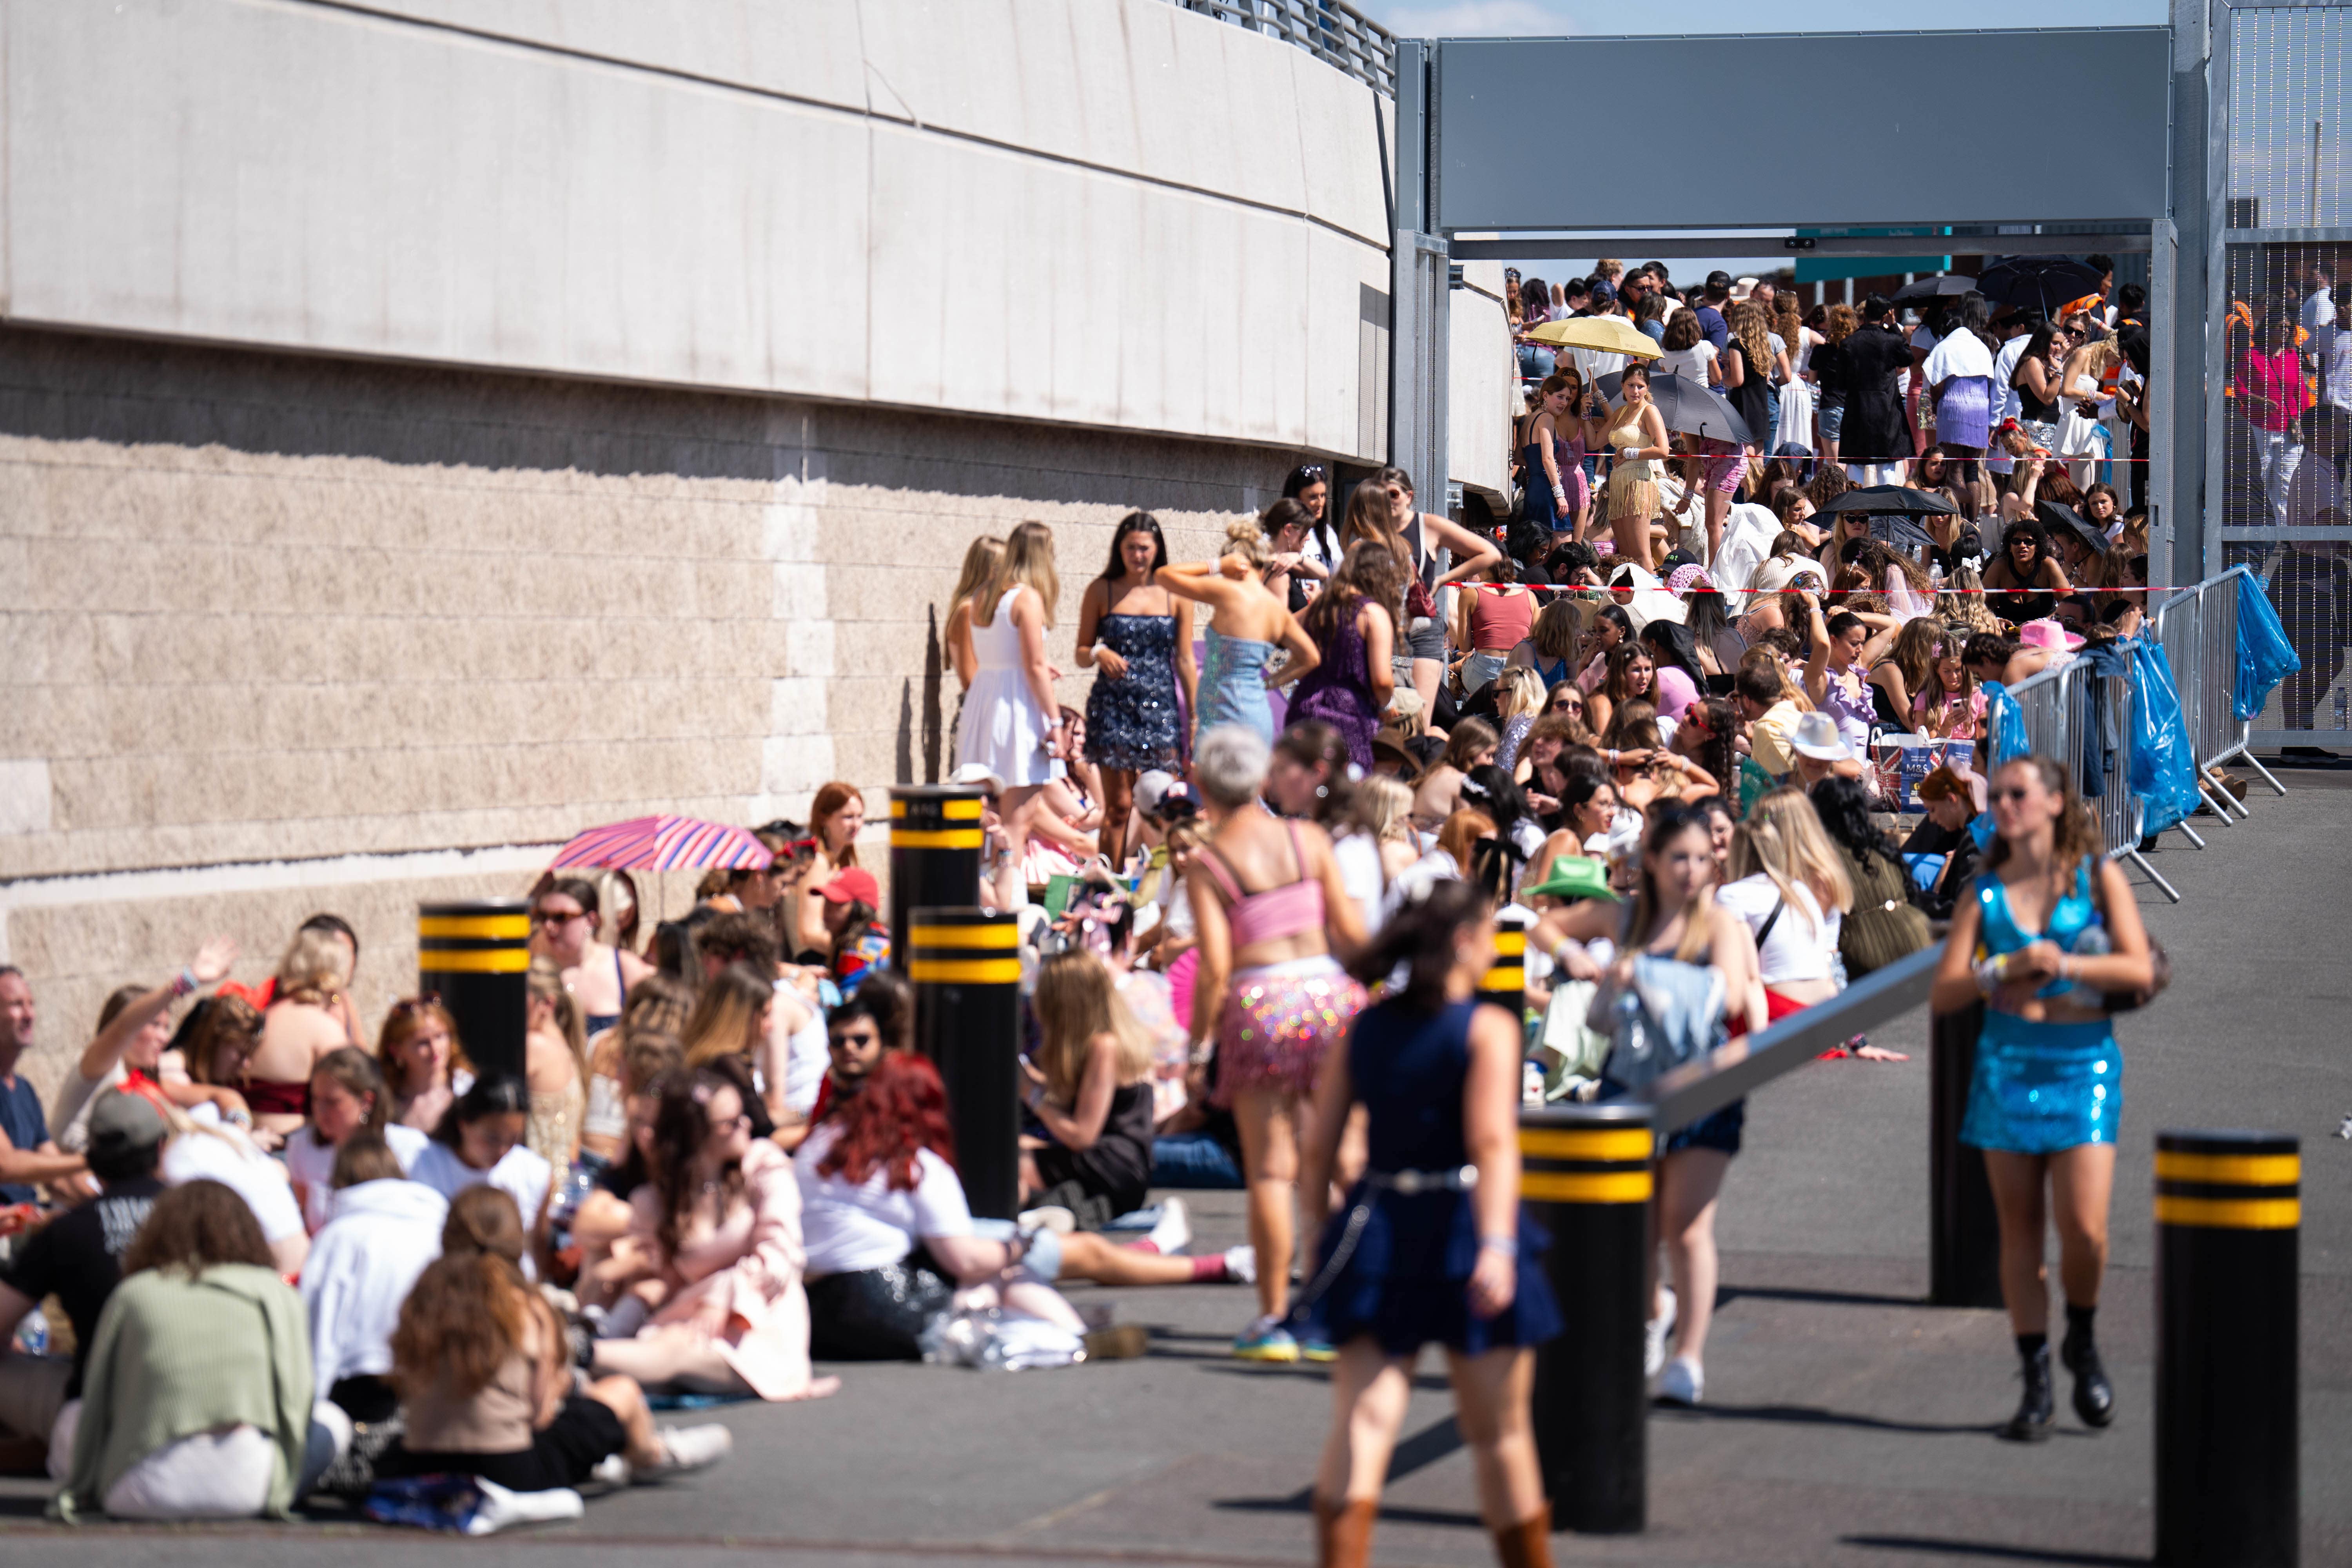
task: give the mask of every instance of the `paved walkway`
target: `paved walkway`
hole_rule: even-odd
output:
[[[1925,1064],[1822,1063],[1757,1095],[1722,1212],[1725,1293],[1709,1353],[1707,1404],[1652,1420],[1651,1530],[1636,1539],[1556,1538],[1561,1561],[1747,1564],[2138,1563],[2151,1552],[2151,1145],[2159,1125],[2252,1125],[2297,1131],[2305,1140],[2303,1482],[2306,1563],[2352,1560],[2352,1142],[2332,1136],[2352,1105],[2340,1040],[2352,975],[2338,960],[2352,773],[2301,772],[2285,801],[2256,791],[2252,825],[2206,830],[2215,847],[2200,855],[2176,836],[2158,863],[2187,901],[2142,900],[2177,964],[2173,990],[2125,1029],[2126,1105],[2115,1215],[2115,1265],[2101,1324],[2121,1404],[2116,1426],[2093,1436],[2064,1418],[2050,1444],[2021,1450],[1990,1435],[2014,1405],[2013,1357],[2000,1314],[1926,1308]],[[721,1564],[750,1552],[865,1568],[1021,1562],[1085,1563],[1295,1563],[1309,1556],[1306,1493],[1328,1409],[1320,1372],[1240,1365],[1223,1350],[1251,1308],[1244,1288],[1202,1289],[1079,1292],[1154,1329],[1150,1357],[1056,1373],[1000,1377],[908,1366],[845,1368],[845,1392],[815,1405],[722,1411],[740,1445],[730,1464],[702,1478],[593,1502],[585,1523],[478,1543],[468,1561]],[[363,1527],[312,1522],[174,1531],[94,1528],[14,1544],[47,1563],[309,1568],[323,1552],[385,1563],[442,1562],[445,1542]],[[1381,1563],[1470,1564],[1491,1561],[1434,1357],[1426,1363],[1375,1546]],[[1234,1194],[1196,1194],[1202,1246],[1240,1238]],[[39,1530],[37,1488],[0,1482],[0,1531]],[[1881,1044],[1924,1047],[1923,1021],[1879,1031]]]

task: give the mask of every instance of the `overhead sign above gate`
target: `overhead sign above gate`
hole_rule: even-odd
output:
[[[1432,77],[1433,230],[1454,231],[2147,222],[2166,216],[2171,55],[2167,27],[2020,31],[1439,41]]]

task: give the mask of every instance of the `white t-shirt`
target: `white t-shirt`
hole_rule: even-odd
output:
[[[1711,380],[1711,364],[1716,356],[1715,346],[1703,337],[1690,349],[1664,351],[1655,363],[1658,369],[1704,385]]]
[[[2336,309],[2330,289],[2324,288],[2315,290],[2306,299],[2302,309],[2302,324],[2306,330],[2315,334],[2319,330],[2332,322]]]
[[[159,1175],[167,1185],[177,1186],[199,1180],[215,1180],[235,1190],[253,1213],[266,1241],[272,1244],[308,1234],[283,1166],[251,1146],[235,1129],[192,1131],[173,1138],[164,1151]]]
[[[314,1128],[306,1123],[289,1137],[281,1155],[290,1181],[300,1188],[304,1219],[313,1235],[331,1218],[334,1194],[331,1180],[337,1149],[319,1142]],[[387,1123],[381,1134],[404,1173],[412,1167],[430,1139],[425,1131],[395,1123]]]
[[[1842,922],[1841,912],[1832,910],[1824,921],[1811,890],[1800,882],[1759,945],[1761,981],[1768,986],[1781,983],[1831,978]],[[1753,932],[1760,931],[1783,896],[1768,876],[1759,873],[1718,888],[1717,903],[1745,919]]]
[[[431,1138],[409,1164],[409,1179],[424,1184],[451,1201],[468,1187],[487,1184],[509,1194],[515,1200],[526,1230],[535,1226],[545,1204],[553,1173],[547,1161],[519,1142],[488,1173],[470,1167],[447,1145]]]
[[[839,1136],[839,1125],[829,1120],[812,1132],[793,1159],[803,1198],[803,1227],[806,1254],[805,1272],[811,1277],[877,1268],[900,1261],[924,1237],[970,1236],[973,1226],[964,1192],[955,1170],[930,1150],[917,1152],[918,1184],[910,1192],[889,1187],[887,1172],[877,1169],[863,1184],[852,1185],[838,1173],[820,1177],[815,1168]]]
[[[809,1016],[804,1025],[787,1038],[783,1067],[783,1096],[788,1107],[804,1116],[814,1105],[829,1064],[829,1041],[824,1010],[809,1004],[795,989],[791,990],[792,999],[801,1004]],[[790,984],[780,979],[775,984],[780,994],[785,993]]]
[[[1991,377],[1997,365],[1990,353],[1974,332],[1960,327],[1948,333],[1935,344],[1922,368],[1927,384],[1931,387],[1948,380],[1978,376]]]

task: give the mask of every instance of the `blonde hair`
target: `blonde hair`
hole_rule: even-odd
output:
[[[1447,817],[1437,837],[1437,847],[1449,855],[1466,875],[1475,843],[1480,838],[1494,837],[1497,830],[1494,820],[1486,814],[1464,807]]]
[[[1807,915],[1795,893],[1801,883],[1821,910],[1851,910],[1853,900],[1853,885],[1804,791],[1786,784],[1759,796],[1736,832],[1730,857],[1729,875],[1736,880],[1762,871],[1774,885],[1793,913]]]
[[[1506,667],[1495,679],[1496,716],[1503,721],[1538,711],[1548,692],[1535,669],[1524,667]]]
[[[995,609],[1009,589],[1025,584],[1040,596],[1044,626],[1053,626],[1059,592],[1052,530],[1043,522],[1032,521],[1020,523],[1007,538],[1000,563],[989,581],[983,597],[972,605],[972,621],[977,626],[992,626]]]
[[[1772,367],[1768,322],[1762,308],[1752,300],[1744,300],[1728,304],[1723,312],[1727,328],[1742,350],[1747,363],[1745,375],[1769,379]]]
[[[1040,1030],[1038,1063],[1049,1097],[1061,1105],[1075,1105],[1095,1040],[1107,1033],[1116,1040],[1115,1068],[1118,1087],[1146,1079],[1153,1065],[1152,1040],[1119,995],[1109,964],[1091,952],[1076,948],[1045,957],[1038,970],[1034,1005]]]
[[[326,931],[307,928],[297,931],[276,970],[277,987],[274,999],[300,1002],[323,1006],[342,990],[347,981],[344,967],[347,949],[335,934]]]
[[[1005,549],[1005,539],[991,534],[983,534],[974,539],[967,548],[957,582],[949,600],[950,609],[975,595],[994,577],[1001,565]]]
[[[1376,842],[1404,841],[1411,836],[1410,815],[1414,796],[1412,789],[1395,777],[1374,773],[1357,783],[1354,798],[1357,816]]]
[[[752,1038],[762,1010],[773,1005],[774,983],[762,977],[749,965],[738,963],[726,965],[705,984],[689,1016],[682,1041],[687,1067],[699,1067],[719,1057],[749,1055],[760,1043]]]
[[[561,968],[544,956],[532,958],[527,978],[527,994],[530,1001],[547,1001],[552,1004],[554,1020],[573,1058],[580,1082],[584,1086],[589,1079],[589,1060],[586,1048],[583,1014],[576,1000],[562,984]]]
[[[1224,530],[1227,542],[1224,553],[1239,556],[1255,568],[1263,568],[1273,557],[1264,532],[1254,519],[1241,519],[1228,524]]]

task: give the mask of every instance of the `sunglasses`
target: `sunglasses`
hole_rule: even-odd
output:
[[[394,1015],[405,1016],[425,1009],[446,1010],[443,1000],[437,993],[428,992],[418,996],[400,999],[394,1003],[391,1010]]]
[[[584,910],[566,912],[533,910],[529,917],[530,925],[562,927],[574,921],[587,919]]]

